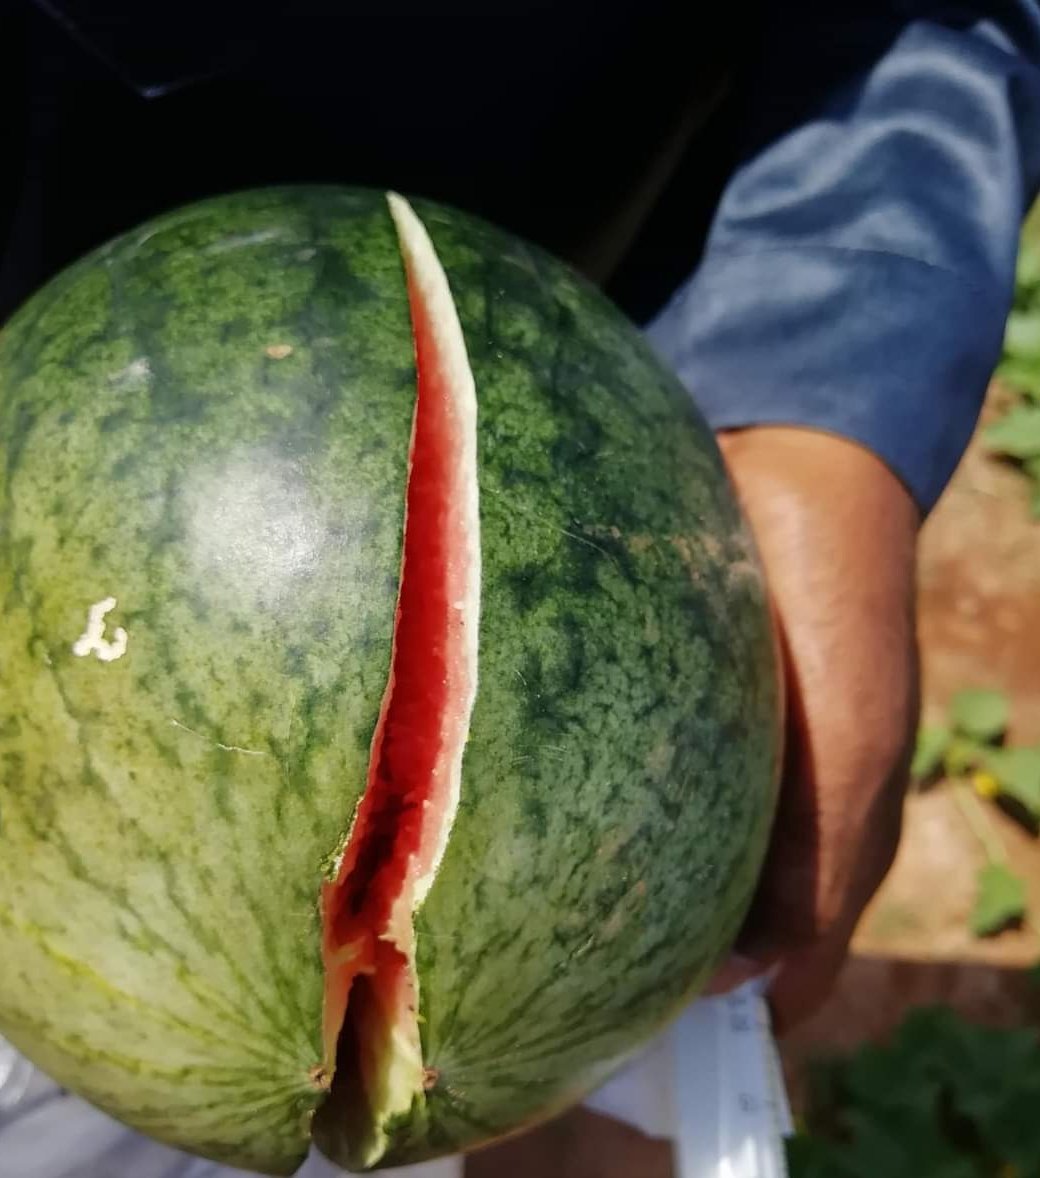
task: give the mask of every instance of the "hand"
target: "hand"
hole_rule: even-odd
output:
[[[776,972],[769,993],[777,1028],[782,1031],[814,1011],[833,985],[860,915],[888,871],[898,842],[905,785],[918,713],[918,669],[914,623],[915,551],[919,515],[908,491],[879,459],[851,441],[799,428],[758,427],[721,434],[719,441],[762,556],[779,621],[788,693],[787,750],[777,821],[762,881],[734,957],[710,987],[718,993],[772,966]]]

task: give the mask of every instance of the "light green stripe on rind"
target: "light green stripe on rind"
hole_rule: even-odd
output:
[[[312,1074],[322,1061],[318,889],[364,784],[371,734],[388,672],[409,433],[415,385],[411,331],[399,252],[382,195],[315,190],[245,195],[200,205],[122,239],[50,284],[0,334],[0,1031],[61,1082],[157,1136],[248,1168],[290,1171],[306,1149],[310,1113],[321,1096]],[[126,656],[109,663],[71,653],[92,604],[112,595],[119,605],[106,621],[129,633]]]

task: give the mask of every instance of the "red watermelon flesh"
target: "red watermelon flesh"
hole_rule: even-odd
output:
[[[324,886],[325,1048],[327,1065],[334,1066],[338,1041],[352,1096],[348,1104],[367,1106],[366,1124],[377,1124],[423,1086],[412,916],[431,885],[457,808],[462,759],[476,688],[480,566],[476,468],[475,395],[461,331],[447,281],[421,224],[403,200],[390,198],[406,268],[415,347],[417,394],[409,459],[402,565],[389,678],[373,740],[367,782],[334,882]]]

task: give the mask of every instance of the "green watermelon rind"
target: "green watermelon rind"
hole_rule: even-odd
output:
[[[318,890],[356,805],[388,669],[414,371],[400,257],[382,193],[306,187],[237,194],[184,209],[120,239],[49,283],[0,333],[0,774],[0,961],[0,1031],[64,1084],[157,1138],[247,1168],[289,1173],[307,1149],[312,1112],[323,1100]],[[774,808],[780,749],[780,683],[762,573],[712,437],[678,383],[624,318],[590,287],[541,252],[465,215],[416,200],[454,293],[477,386],[483,574],[479,685],[453,835],[416,923],[424,1061],[434,1082],[379,1165],[398,1164],[467,1147],[533,1121],[597,1084],[694,995],[735,935],[760,870]],[[126,656],[107,664],[71,654],[89,606],[112,594],[129,637]],[[324,1113],[315,1125],[320,1146],[341,1161],[350,1150]]]

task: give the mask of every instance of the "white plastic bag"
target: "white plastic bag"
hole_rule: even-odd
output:
[[[674,1140],[677,1178],[786,1178],[783,1138],[791,1132],[790,1113],[761,984],[756,980],[725,996],[701,1000],[687,1008],[675,1023],[643,1054],[585,1103],[594,1110],[631,1123],[648,1135]]]

